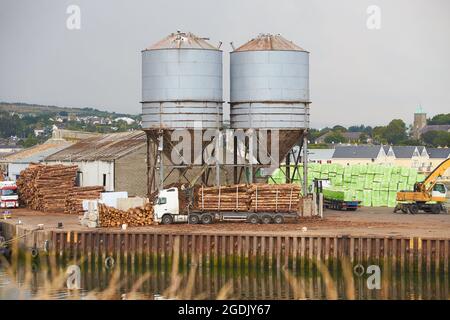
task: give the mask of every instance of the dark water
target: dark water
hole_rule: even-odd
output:
[[[435,273],[401,272],[388,265],[380,265],[380,289],[369,288],[368,281],[370,275],[366,273],[361,274],[361,268],[355,273],[351,264],[330,264],[324,265],[309,264],[300,265],[296,271],[283,269],[263,270],[255,268],[239,269],[231,268],[223,269],[219,267],[211,268],[192,266],[176,268],[172,266],[107,266],[103,264],[78,263],[80,270],[80,290],[68,290],[66,271],[72,263],[68,261],[57,261],[47,257],[38,259],[24,259],[14,262],[8,262],[4,260],[0,263],[0,299],[172,299],[176,298],[203,299],[229,298],[236,299],[350,299],[449,299],[449,273]],[[371,285],[377,282],[372,278]],[[361,264],[366,270],[367,265]]]

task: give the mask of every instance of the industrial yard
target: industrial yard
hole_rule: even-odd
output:
[[[133,228],[123,232],[117,228],[102,228],[102,232],[117,232],[121,233],[128,232],[168,233],[175,234],[179,233],[210,234],[224,233],[229,234],[254,234],[279,236],[290,235],[319,236],[381,236],[385,237],[394,236],[433,238],[450,238],[450,214],[439,215],[423,214],[412,216],[408,214],[393,214],[392,208],[362,208],[357,213],[329,210],[325,211],[323,219],[304,219],[280,225],[253,225],[248,223],[230,222],[220,224],[196,226],[187,224],[169,225],[159,225]],[[14,209],[13,218],[7,222],[14,225],[20,220],[23,224],[23,228],[32,229],[38,224],[43,223],[46,230],[62,230],[57,228],[58,222],[63,222],[63,230],[70,231],[85,231],[87,228],[80,226],[78,217],[65,214],[52,214],[26,209]],[[306,231],[301,230],[306,227]]]
[[[80,8],[76,3],[68,8],[63,43],[48,43],[39,37],[30,42],[29,55],[18,60],[7,51],[0,53],[1,67],[15,66],[5,80],[0,81],[0,299],[147,299],[152,300],[253,299],[449,299],[450,281],[450,117],[444,75],[446,52],[441,43],[412,29],[407,32],[420,40],[405,38],[405,30],[391,31],[392,25],[378,26],[372,16],[350,44],[346,38],[354,26],[323,31],[323,26],[304,24],[303,20],[321,7],[317,4],[290,14],[301,21],[280,30],[275,18],[242,28],[238,22],[223,28],[200,9],[203,19],[196,19],[188,7],[176,6],[183,15],[179,25],[162,12],[149,19],[157,11],[152,3],[129,6],[121,31],[113,28],[111,17],[90,15],[85,4],[87,21],[81,34]],[[34,50],[53,56],[46,64],[43,56],[37,55],[46,69],[34,83],[29,72],[41,70],[33,63]],[[59,52],[44,52],[57,47],[68,54],[70,63],[58,68]],[[252,17],[264,12],[258,2],[248,14]],[[378,36],[396,36],[392,43],[380,44]],[[100,29],[106,26],[115,32],[113,41]],[[35,103],[1,101],[21,98],[36,99]],[[425,47],[435,58],[423,63],[427,50],[415,57]],[[96,39],[79,44],[76,34]],[[28,71],[18,82],[12,74]],[[379,7],[369,6],[367,14]],[[235,18],[237,10],[228,13]]]

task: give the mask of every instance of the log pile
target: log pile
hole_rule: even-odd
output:
[[[69,192],[66,200],[64,213],[71,214],[78,214],[80,215],[84,213],[83,206],[83,200],[94,200],[100,198],[100,193],[104,192],[104,188],[101,186],[93,186],[91,187],[72,187]]]
[[[300,190],[301,191],[300,185],[296,184],[252,184],[248,186],[247,193],[250,199],[250,211],[255,212],[298,212],[301,204]]]
[[[33,164],[22,172],[17,182],[20,198],[28,208],[45,212],[64,212],[65,209],[66,199],[75,183],[76,173],[78,169],[77,165],[72,166],[56,165],[49,165]]]
[[[22,171],[17,182],[20,201],[26,206],[32,209],[47,212],[76,213],[83,213],[82,204],[82,199],[96,199],[100,197],[100,192],[103,192],[103,187],[75,187],[76,174],[78,170],[78,166],[74,165],[67,166],[58,164],[58,165],[31,164],[28,168]]]
[[[232,211],[243,212],[248,211],[249,205],[249,198],[247,195],[247,184],[239,184],[235,185],[214,187],[197,187],[194,193],[194,202],[193,206],[195,210],[216,211]]]
[[[119,227],[123,224],[126,224],[130,227],[134,227],[151,225],[153,222],[153,203],[148,203],[143,207],[132,208],[125,211],[110,207],[104,204],[98,204],[99,224],[100,227]]]

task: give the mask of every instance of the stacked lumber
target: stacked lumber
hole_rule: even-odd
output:
[[[4,173],[1,167],[0,169],[0,182],[4,180]]]
[[[247,184],[239,184],[235,185],[214,187],[197,187],[194,192],[194,201],[193,206],[195,210],[216,211],[231,211],[244,212],[248,211],[249,205],[249,198],[247,195]]]
[[[300,193],[301,189],[299,184],[250,184],[247,190],[247,193],[250,199],[250,211],[255,212],[298,212],[301,201]]]
[[[67,198],[75,183],[77,169],[79,168],[75,165],[71,166],[59,165],[53,165],[31,164],[28,168],[21,172],[19,179],[17,181],[20,198],[26,206],[32,209],[47,212],[64,212]]]
[[[83,200],[94,200],[100,198],[102,192],[104,192],[104,187],[100,186],[93,186],[91,187],[72,187],[70,190],[66,200],[64,213],[71,214],[80,214],[80,215],[84,213],[83,206]]]
[[[151,225],[153,222],[153,203],[148,203],[143,207],[132,208],[125,211],[110,207],[104,204],[98,204],[99,224],[100,227],[120,227],[122,224],[126,224],[131,227],[144,226]]]

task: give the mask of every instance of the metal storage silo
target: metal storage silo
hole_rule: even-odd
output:
[[[205,129],[220,129],[222,125],[223,88],[222,71],[222,51],[208,43],[205,38],[201,38],[191,33],[185,33],[177,31],[142,51],[142,128],[147,134],[148,148],[147,153],[149,194],[157,188],[162,188],[165,183],[178,182],[182,179],[196,179],[198,166],[203,166],[203,151],[209,143],[203,141],[200,152],[195,146],[194,138],[203,133]],[[175,149],[176,142],[172,141],[173,132],[180,129],[187,129],[191,137],[191,153],[180,155],[179,151]],[[174,155],[179,158],[174,162]],[[187,157],[192,162],[184,161]]]
[[[223,98],[222,79],[222,51],[208,43],[204,38],[198,37],[191,33],[176,32],[157,43],[142,51],[142,126],[144,130],[151,129],[168,129],[193,128],[195,123],[205,128],[220,128],[222,121],[222,103]]]
[[[279,155],[280,159],[284,158],[294,145],[300,144],[309,126],[309,52],[279,35],[262,34],[233,51],[230,56],[231,72],[230,79],[231,83],[230,102],[230,124],[232,129],[279,129]]]

